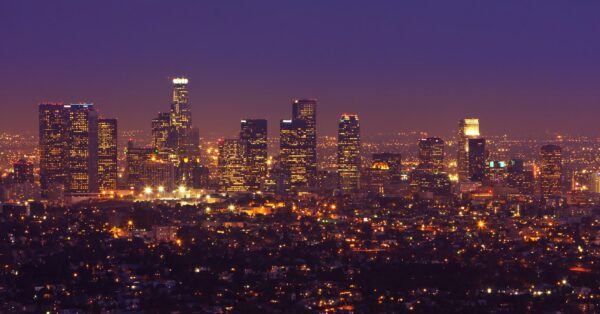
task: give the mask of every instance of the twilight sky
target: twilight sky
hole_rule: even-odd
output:
[[[433,135],[447,136],[455,129],[459,118],[470,115],[481,117],[482,133],[543,134],[548,130],[600,136],[600,36],[600,1],[445,1],[207,1],[154,1],[130,0],[100,1],[0,1],[0,131],[37,131],[37,104],[44,101],[94,102],[103,116],[119,118],[120,129],[143,129],[149,131],[151,118],[159,111],[168,109],[170,93],[169,76],[184,75],[190,78],[190,95],[195,124],[203,134],[235,135],[241,118],[263,117],[269,119],[271,136],[275,134],[279,119],[290,117],[292,97],[319,98],[318,125],[320,134],[334,134],[339,113],[359,113],[364,134],[412,129],[428,131]]]

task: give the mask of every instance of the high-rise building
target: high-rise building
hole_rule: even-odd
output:
[[[141,162],[140,167],[140,185],[143,189],[150,188],[154,191],[162,190],[165,191],[173,191],[175,187],[175,174],[174,165],[170,162],[151,157]]]
[[[339,189],[345,194],[358,191],[360,179],[360,126],[358,116],[354,115],[345,114],[341,116],[338,127],[337,160],[337,168],[339,179]]]
[[[39,109],[40,173],[43,196],[48,197],[51,191],[61,190],[70,194],[93,193],[99,192],[99,183],[108,180],[116,183],[116,121],[111,119],[101,119],[102,122],[100,126],[98,116],[93,104],[80,103],[67,105],[63,104],[40,104]],[[99,160],[101,154],[103,159],[102,177],[99,177]],[[102,148],[99,147],[99,141],[102,141]],[[114,183],[110,183],[111,188],[116,185]],[[98,133],[101,126],[102,134]]]
[[[286,193],[295,192],[299,189],[308,185],[309,181],[308,175],[310,171],[311,151],[306,149],[307,136],[306,131],[306,120],[296,119],[291,120],[281,120],[280,125],[280,165],[283,175],[283,189]]]
[[[13,164],[13,179],[15,183],[33,183],[34,181],[33,163],[28,161],[24,159],[21,159],[14,163]]]
[[[528,195],[533,193],[533,171],[525,169],[523,160],[519,159],[512,159],[508,162],[507,169],[507,177],[506,182],[509,187],[517,188],[520,193]]]
[[[43,196],[49,196],[51,190],[59,189],[64,190],[67,184],[67,176],[66,169],[69,143],[68,138],[69,117],[67,108],[62,104],[39,104],[39,140],[40,162],[40,182]]]
[[[242,141],[238,139],[225,139],[219,141],[219,154],[218,158],[219,180],[219,187],[222,192],[246,192],[249,190],[246,178],[247,173],[246,150]]]
[[[590,184],[589,182],[590,188],[590,192],[595,193],[600,193],[600,172],[595,171],[590,173]]]
[[[179,155],[191,158],[199,157],[200,151],[200,140],[199,129],[194,127],[190,127],[181,130],[180,134],[178,148],[179,146]]]
[[[305,152],[304,154],[308,157],[307,162],[307,174],[308,184],[312,185],[316,177],[317,169],[317,132],[316,128],[317,124],[317,118],[316,111],[317,101],[314,99],[297,99],[293,101],[292,110],[292,120],[301,120],[305,122],[305,138],[300,145]]]
[[[160,112],[157,117],[152,120],[152,145],[156,148],[161,151],[169,147],[173,148],[173,141],[172,137],[171,128],[170,113],[166,112]]]
[[[177,130],[188,128],[190,128],[192,124],[192,117],[191,110],[189,102],[187,84],[188,86],[188,79],[184,77],[177,77],[172,80],[173,87],[170,117],[171,119],[171,125]]]
[[[69,120],[68,129],[68,138],[69,142],[68,149],[67,165],[68,167],[67,192],[72,193],[94,193],[99,191],[98,186],[98,115],[94,108],[93,104],[72,104],[64,106],[68,109]]]
[[[390,183],[399,183],[402,179],[401,154],[397,153],[376,153],[372,155],[372,162],[375,166],[375,164],[379,164],[378,168],[383,167],[389,169]]]
[[[477,138],[480,136],[479,123],[479,119],[475,118],[467,118],[459,120],[458,139],[457,167],[458,172],[458,176],[460,181],[465,181],[470,179],[469,172],[469,157],[468,153],[469,145],[468,140]]]
[[[117,157],[118,153],[117,140],[117,119],[106,119],[102,118],[98,120],[98,182],[100,190],[106,191],[115,190],[117,187]]]
[[[541,147],[541,152],[540,181],[542,197],[547,198],[561,195],[562,186],[561,188],[562,162],[562,154],[561,147],[554,145],[545,145]]]
[[[251,190],[259,190],[267,174],[267,120],[263,119],[246,119],[241,121],[240,140],[244,143],[246,150],[246,156],[248,171],[248,185]]]
[[[428,137],[430,138],[421,139],[418,144],[419,150],[419,160],[420,164],[418,167],[428,172],[436,174],[444,171],[444,142],[441,138],[433,137]]]
[[[129,141],[127,144],[127,148],[125,152],[126,158],[125,178],[128,186],[131,190],[132,189],[142,190],[144,186],[142,180],[142,165],[144,161],[149,160],[153,158],[157,159],[156,155],[157,151],[151,148],[143,148],[135,147],[133,141]]]
[[[485,180],[486,176],[486,154],[485,147],[486,141],[482,138],[475,138],[477,139],[470,138],[468,141],[468,176],[471,181],[481,181]]]

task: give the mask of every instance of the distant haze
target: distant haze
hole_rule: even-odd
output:
[[[318,98],[318,128],[320,134],[335,134],[339,114],[358,113],[364,134],[412,129],[446,137],[455,129],[462,116],[480,117],[482,133],[536,135],[551,131],[600,135],[600,39],[600,2],[519,1],[169,1],[115,0],[107,1],[1,1],[0,9],[0,131],[37,131],[37,104],[44,101],[93,102],[104,116],[119,118],[119,129],[150,129],[150,120],[159,111],[169,110],[170,76],[188,76],[194,123],[202,134],[234,135],[239,131],[239,119],[261,117],[269,120],[271,136],[276,132],[279,119],[291,117],[291,99],[301,97]]]

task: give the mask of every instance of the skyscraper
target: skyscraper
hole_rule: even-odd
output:
[[[316,177],[317,167],[317,133],[316,128],[317,122],[316,111],[317,101],[313,99],[297,99],[293,101],[292,110],[292,120],[301,120],[305,122],[305,138],[300,145],[305,152],[304,154],[308,157],[306,170],[307,170],[308,185],[312,185]]]
[[[192,124],[192,117],[191,110],[189,102],[187,84],[188,86],[188,79],[184,77],[177,77],[172,80],[173,86],[171,108],[171,124],[175,129],[179,131],[181,129],[190,128]]]
[[[358,116],[354,115],[345,114],[341,116],[338,127],[337,166],[339,181],[339,186],[343,194],[355,192],[359,189],[360,175],[360,126]]]
[[[399,153],[376,153],[372,155],[372,164],[380,164],[379,167],[383,167],[389,169],[390,183],[400,183],[402,175],[401,154]]]
[[[468,176],[469,180],[474,181],[483,181],[486,177],[486,154],[485,147],[486,141],[482,138],[473,139],[475,138],[469,138],[468,141]]]
[[[68,180],[67,192],[72,193],[93,193],[98,192],[98,115],[94,108],[93,104],[73,104],[64,106],[68,109],[69,120],[68,125],[68,140],[69,138],[67,165],[68,167]]]
[[[251,190],[258,190],[266,177],[267,171],[267,120],[261,119],[246,119],[241,121],[240,139],[245,145],[248,170],[248,184]]]
[[[118,152],[117,143],[117,119],[106,119],[102,118],[98,120],[98,178],[99,188],[102,190],[115,190],[117,187],[117,156]]]
[[[34,181],[33,163],[28,161],[24,159],[21,159],[13,164],[13,179],[15,183],[33,183]]]
[[[130,140],[127,144],[127,147],[125,152],[126,158],[125,178],[127,183],[127,186],[131,189],[135,189],[140,190],[143,188],[142,175],[142,164],[146,161],[156,157],[157,150],[149,148],[143,148],[135,147],[134,142]]]
[[[225,139],[219,141],[219,154],[218,158],[219,178],[219,187],[222,192],[248,192],[248,185],[246,179],[247,170],[246,157],[246,150],[242,141],[238,139]]]
[[[444,142],[441,138],[433,137],[423,139],[419,140],[418,147],[419,145],[419,161],[420,163],[419,168],[435,174],[440,173],[444,171]]]
[[[468,140],[471,139],[478,138],[480,135],[479,124],[479,119],[475,118],[466,118],[459,121],[458,140],[457,164],[458,176],[460,181],[465,181],[470,179],[469,175]]]
[[[562,154],[561,147],[554,145],[545,145],[541,147],[541,152],[540,181],[542,197],[547,198],[561,195],[561,185],[562,163]]]
[[[68,129],[69,117],[68,112],[63,104],[39,104],[39,141],[40,163],[40,180],[43,196],[49,196],[50,190],[58,189],[65,190],[67,183],[67,179],[66,168],[68,152]]]
[[[283,185],[286,193],[295,192],[300,188],[308,186],[308,175],[311,169],[309,165],[312,157],[310,150],[306,149],[307,135],[307,125],[305,120],[296,119],[290,120],[281,120],[280,125],[280,167],[283,173]]]
[[[169,147],[173,148],[173,139],[169,137],[172,136],[171,132],[171,128],[170,113],[166,112],[160,112],[157,117],[152,120],[152,145],[156,148],[161,151]]]
[[[170,162],[151,157],[141,162],[140,167],[140,185],[144,188],[150,188],[154,191],[161,189],[165,191],[172,191],[175,187],[174,178],[175,180],[174,165]]]

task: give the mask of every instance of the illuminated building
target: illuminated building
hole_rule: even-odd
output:
[[[375,194],[380,195],[385,195],[387,186],[391,183],[390,171],[390,167],[387,163],[379,162],[373,162],[371,166],[361,171],[361,189],[366,192]]]
[[[425,139],[421,139],[418,144],[419,150],[419,161],[420,163],[419,168],[423,169],[427,171],[435,174],[440,173],[444,171],[444,141],[440,138],[434,137],[430,137]]]
[[[390,183],[399,183],[402,179],[401,154],[397,153],[376,153],[372,155],[372,161],[373,165],[377,164],[381,164],[381,167],[387,167],[389,170],[390,179]]]
[[[219,189],[224,192],[248,192],[248,187],[246,179],[247,170],[246,161],[246,150],[242,141],[238,139],[225,139],[219,141],[219,155],[218,159],[219,179]]]
[[[244,143],[246,150],[246,158],[248,169],[248,185],[251,190],[259,190],[263,181],[265,180],[267,173],[267,120],[261,119],[246,119],[241,121],[240,140]]]
[[[98,116],[92,104],[74,104],[65,106],[68,110],[69,119],[68,126],[68,142],[69,140],[67,160],[68,178],[67,192],[74,194],[81,193],[94,193],[99,191],[98,186]]]
[[[280,127],[280,166],[284,177],[283,181],[283,190],[288,193],[297,191],[299,188],[307,186],[308,182],[309,164],[311,161],[310,151],[306,149],[305,143],[307,142],[306,137],[306,120],[291,119],[293,120],[281,120]]]
[[[465,181],[470,179],[469,172],[469,154],[468,156],[469,145],[468,140],[477,138],[480,136],[479,125],[479,119],[475,118],[467,118],[459,120],[458,139],[457,166],[458,170],[458,177],[460,181]]]
[[[189,102],[187,84],[188,86],[188,79],[183,77],[177,77],[172,80],[173,86],[171,108],[170,116],[171,122],[170,124],[178,131],[181,129],[190,128],[192,124],[192,117],[191,110]]]
[[[199,158],[189,157],[181,157],[176,170],[176,182],[178,186],[193,187],[194,185],[195,177],[197,174],[197,168],[201,167],[200,160]]]
[[[449,195],[451,192],[451,183],[447,174],[445,173],[440,173],[434,174],[428,171],[418,169],[411,172],[410,175],[410,180],[411,188],[414,193],[430,192],[434,195]]]
[[[34,183],[33,163],[28,161],[24,159],[21,159],[13,164],[13,181],[16,183]]]
[[[68,112],[63,104],[39,104],[39,140],[40,162],[40,181],[43,195],[50,198],[51,190],[65,190],[67,182],[67,174],[66,174],[68,150],[68,129],[69,117]]]
[[[517,188],[519,192],[523,194],[528,195],[533,193],[533,171],[529,170],[525,170],[523,160],[517,159],[511,159],[507,166],[507,177],[506,181],[508,186],[513,188]]]
[[[305,122],[303,140],[299,143],[301,147],[305,152],[303,154],[307,156],[307,177],[309,185],[313,183],[317,170],[317,129],[316,131],[317,122],[316,111],[317,101],[313,99],[297,99],[293,101],[292,110],[292,120],[301,120]]]
[[[162,151],[168,147],[173,147],[173,142],[171,130],[170,119],[170,113],[166,112],[160,112],[157,117],[152,120],[152,141],[153,147],[158,149]]]
[[[151,148],[142,148],[134,147],[133,141],[129,141],[125,152],[126,158],[126,163],[125,174],[127,185],[130,189],[135,189],[140,190],[143,188],[142,179],[142,164],[143,162],[152,158],[156,158],[155,155],[156,151]]]
[[[162,187],[166,191],[173,191],[175,188],[175,172],[174,165],[170,162],[154,158],[150,158],[141,162],[140,169],[140,185],[144,189],[149,188],[153,191],[157,191],[158,187]]]
[[[209,183],[210,174],[208,166],[198,165],[197,166],[193,168],[192,179],[192,187],[195,189],[205,189],[209,187]]]
[[[580,191],[578,192],[590,190],[589,189],[590,177],[590,172],[586,169],[581,169],[583,170],[578,170],[572,171],[571,178],[571,190],[574,191]]]
[[[594,193],[600,193],[600,172],[592,172],[590,175],[590,191]]]
[[[179,146],[179,155],[188,157],[192,158],[199,157],[200,151],[200,142],[199,130],[198,128],[190,127],[183,130],[180,134],[178,148]]]
[[[169,126],[166,122],[166,113],[159,113],[159,116],[153,120],[153,143],[162,154],[165,148],[171,149],[172,153],[170,159],[174,164],[178,165],[182,157],[193,158],[199,157],[200,150],[199,145],[199,130],[192,127],[192,114],[188,94],[188,79],[183,77],[177,77],[172,80],[173,86],[171,108],[169,115]],[[177,181],[181,181],[180,177]]]
[[[555,145],[546,145],[541,147],[540,183],[542,198],[548,198],[554,196],[560,196],[561,194],[562,155],[561,148]]]
[[[471,181],[481,181],[485,180],[486,176],[486,155],[485,146],[486,142],[485,139],[479,138],[475,139],[471,138],[468,141],[468,176]]]
[[[98,119],[98,183],[101,190],[115,190],[117,187],[117,156],[118,152],[117,143],[117,119]]]
[[[360,126],[358,116],[354,115],[344,114],[339,121],[338,129],[337,158],[337,168],[339,179],[339,189],[345,194],[354,192],[359,189],[360,169]]]
[[[507,176],[507,167],[505,162],[503,161],[493,160],[488,162],[488,177],[490,181],[497,182],[497,183],[504,182]]]

